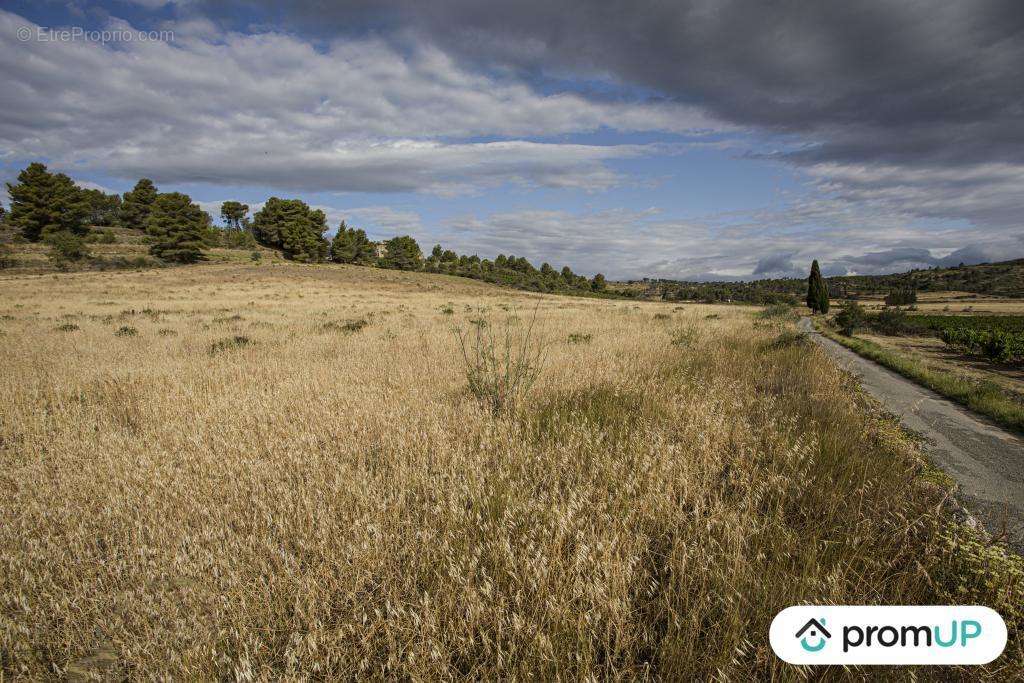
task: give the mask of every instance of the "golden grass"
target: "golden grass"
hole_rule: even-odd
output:
[[[743,308],[602,301],[527,295],[454,278],[345,267],[264,264],[0,278],[0,611],[0,661],[5,676],[208,679],[399,678],[540,678],[795,679],[812,675],[777,661],[767,646],[767,625],[778,610],[793,603],[976,603],[999,608],[1011,623],[1012,647],[986,673],[1008,679],[1021,672],[1016,622],[1021,578],[1010,561],[965,554],[942,506],[945,491],[923,482],[916,445],[863,401],[850,380],[782,322],[757,320]],[[517,410],[495,415],[470,394],[452,324],[466,326],[482,306],[494,317],[537,313],[536,333],[547,343],[538,380]],[[136,336],[115,336],[126,325]]]

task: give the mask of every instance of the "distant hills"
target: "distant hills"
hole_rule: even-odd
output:
[[[895,289],[913,289],[919,292],[957,291],[1004,297],[1024,297],[1024,258],[1003,262],[912,270],[908,272],[883,275],[848,275],[827,278],[831,297],[838,298],[884,295]],[[783,278],[737,282],[698,282],[667,280],[647,280],[625,284],[621,287],[635,296],[655,299],[708,301],[712,302],[735,301],[754,303],[769,303],[802,300],[806,293],[806,279]]]

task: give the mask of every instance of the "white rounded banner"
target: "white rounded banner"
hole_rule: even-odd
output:
[[[773,619],[768,636],[775,654],[788,663],[801,665],[828,664],[835,665],[976,665],[991,662],[1001,654],[1007,642],[1006,626],[1000,615],[992,609],[981,606],[793,606],[783,610]]]

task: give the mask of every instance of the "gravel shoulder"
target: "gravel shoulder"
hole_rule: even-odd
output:
[[[1024,553],[1024,440],[990,423],[948,400],[826,338],[815,331],[809,319],[803,318],[799,325],[841,365],[858,376],[865,390],[892,412],[900,416],[905,426],[923,436],[929,458],[958,482],[960,499],[993,535],[1005,539],[1018,553]]]

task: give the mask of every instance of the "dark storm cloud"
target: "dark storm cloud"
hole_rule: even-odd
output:
[[[927,248],[904,247],[866,253],[860,256],[841,256],[831,261],[823,269],[826,275],[841,275],[850,272],[864,274],[876,274],[898,272],[913,268],[948,267],[955,266],[961,263],[971,265],[999,260],[999,256],[990,249],[980,245],[968,245],[953,251],[944,257],[938,258]]]
[[[840,260],[848,263],[876,267],[884,267],[899,263],[933,263],[934,261],[930,251],[922,248],[897,248],[878,252],[871,252],[858,257],[841,257]]]
[[[949,164],[1001,161],[1020,162],[1024,156],[1024,89],[1020,85],[1024,64],[1024,4],[1018,0],[938,0],[930,2],[875,0],[821,2],[741,0],[693,0],[674,2],[623,0],[523,0],[513,3],[483,3],[476,0],[457,0],[325,3],[318,0],[291,4],[298,25],[327,32],[347,29],[359,23],[416,31],[467,59],[550,73],[607,74],[625,85],[644,87],[666,97],[703,106],[731,122],[797,135],[810,144],[790,155],[793,160],[808,163],[825,161]]]
[[[794,265],[792,261],[793,253],[786,253],[784,254],[773,254],[760,259],[752,272],[753,276],[780,273],[788,273],[794,270]]]

